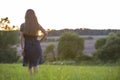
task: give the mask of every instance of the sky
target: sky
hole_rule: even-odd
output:
[[[88,29],[120,29],[120,0],[0,0],[0,18],[8,17],[11,22],[11,24],[19,26],[24,22],[24,18],[26,10],[29,9],[33,9],[35,12],[39,22],[45,29],[56,29],[56,30],[68,28],[69,29],[90,28]]]

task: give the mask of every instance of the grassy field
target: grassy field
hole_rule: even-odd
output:
[[[30,75],[29,77],[28,68],[26,67],[22,67],[22,64],[0,64],[0,80],[120,80],[120,70],[119,66],[83,66],[67,65],[54,65],[44,64],[40,66],[39,67],[39,72],[31,77]]]

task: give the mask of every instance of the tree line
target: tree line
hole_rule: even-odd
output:
[[[116,32],[114,33],[119,32],[120,32],[120,30],[118,29],[105,29],[101,30],[97,29],[85,29],[87,28],[83,29],[79,28],[81,29],[68,29],[54,30],[49,30],[48,32],[48,36],[60,36],[62,33],[67,32],[74,32],[80,35],[107,35],[112,32]]]

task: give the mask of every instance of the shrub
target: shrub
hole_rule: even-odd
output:
[[[19,57],[16,53],[17,53],[15,49],[11,48],[9,48],[5,50],[0,50],[0,63],[11,63],[18,62],[16,61],[20,58]]]
[[[82,63],[80,62],[87,61],[91,61],[92,60],[92,56],[84,55],[85,54],[81,54],[76,57],[76,61]]]
[[[106,38],[101,38],[97,40],[96,41],[94,47],[95,45],[95,49],[101,48],[104,44],[105,46],[106,40]]]
[[[51,61],[55,61],[56,59],[55,51],[54,50],[55,46],[52,44],[51,44],[47,46],[44,52],[44,57],[45,55],[46,60]]]
[[[17,44],[19,40],[18,35],[18,31],[0,31],[0,48],[4,49],[3,48],[11,47],[12,45],[16,45]]]
[[[95,54],[95,57],[106,63],[107,62],[108,62],[112,63],[117,61],[120,57],[120,38],[119,33],[114,34],[116,33],[112,34],[114,33],[111,34],[107,37],[104,45],[101,46],[103,47],[98,48]]]
[[[19,40],[18,35],[18,31],[0,31],[0,63],[9,63],[18,62],[16,61],[20,58],[17,56],[17,52],[15,47],[12,47],[17,44]]]
[[[71,32],[66,32],[62,34],[59,40],[58,46],[57,50],[58,48],[58,55],[59,59],[75,59],[78,54],[81,54],[84,48],[84,40],[81,38],[80,38],[78,34]]]
[[[120,58],[116,61],[116,65],[119,65],[120,67]]]

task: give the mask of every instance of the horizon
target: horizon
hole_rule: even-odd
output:
[[[49,0],[42,0],[38,1],[32,0],[31,1],[27,0],[21,0],[19,1],[15,0],[9,1],[11,0],[1,0],[2,5],[1,3],[0,7],[1,13],[0,18],[8,17],[11,22],[12,25],[20,26],[24,21],[24,16],[27,9],[33,9],[35,12],[39,22],[45,29],[52,29],[59,30],[68,28],[69,29],[85,28],[92,29],[120,29],[120,4],[119,6],[120,1],[118,0],[83,0]]]
[[[1,27],[0,25],[0,31],[4,30],[3,31],[15,30],[19,30],[20,28],[20,26],[15,25],[11,25],[11,22],[8,17],[4,17],[6,18],[1,18],[1,20],[0,21],[5,20],[7,19],[8,21],[4,23],[0,23]],[[84,30],[120,30],[120,29],[108,29],[110,28],[106,29],[98,29],[84,28],[63,28],[61,29],[44,29],[47,31],[52,31],[57,30],[55,31],[59,30],[57,31],[62,30],[77,30],[75,29]],[[7,22],[8,22],[8,23],[7,24]],[[6,28],[6,26],[7,26],[7,27]]]

